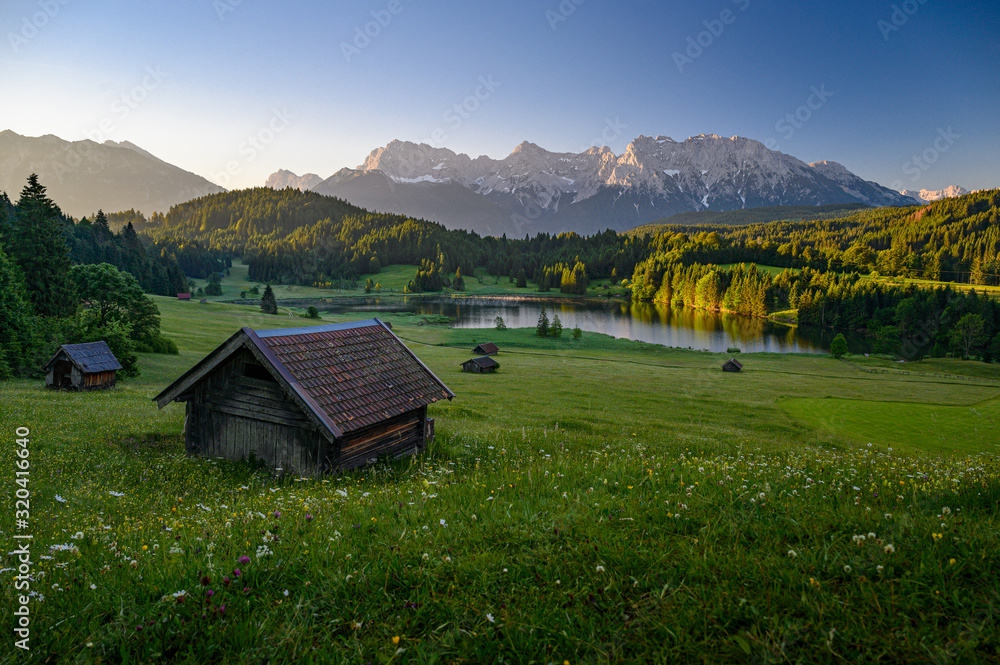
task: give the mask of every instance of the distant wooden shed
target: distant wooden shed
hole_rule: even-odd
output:
[[[177,293],[177,299],[179,300],[186,301],[190,301],[191,299],[192,294],[190,293]]]
[[[161,409],[172,401],[186,402],[185,443],[188,454],[239,460],[253,457],[290,475],[313,476],[358,466],[382,456],[398,457],[422,451],[433,437],[433,420],[426,418],[428,404],[455,396],[378,318],[356,322],[289,329],[261,330],[243,328],[153,399]]]
[[[734,358],[733,357],[722,366],[723,371],[730,372],[738,372],[742,370],[743,364]]]
[[[491,342],[480,344],[473,349],[473,353],[483,356],[490,356],[498,354],[499,350],[496,344]]]
[[[116,373],[122,366],[104,341],[62,345],[56,353],[45,366],[46,376],[46,387],[57,389],[84,390],[101,389],[113,387],[116,382]]]
[[[480,373],[495,372],[500,366],[499,362],[488,356],[483,356],[468,360],[462,363],[462,367],[464,372]]]

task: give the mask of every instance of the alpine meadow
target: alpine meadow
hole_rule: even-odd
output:
[[[11,100],[0,133],[0,400],[2,665],[289,664],[615,665],[620,664],[1000,663],[1000,124],[998,87],[1000,27],[991,4],[877,3],[601,3],[578,0],[493,5],[370,0],[360,3],[116,3],[115,8],[46,0],[12,0],[0,10],[5,64],[0,79]]]

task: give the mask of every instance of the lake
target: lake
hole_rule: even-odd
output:
[[[542,307],[546,308],[550,322],[557,314],[567,334],[576,326],[583,330],[673,347],[724,352],[732,346],[744,352],[812,353],[826,352],[834,334],[827,330],[793,327],[756,317],[712,312],[690,308],[677,308],[651,303],[635,303],[614,299],[590,299],[523,297],[452,297],[432,296],[374,297],[334,299],[314,302],[320,310],[332,312],[365,311],[392,313],[405,311],[423,315],[442,315],[451,318],[453,328],[493,328],[495,316],[501,316],[509,328],[535,327]],[[868,349],[868,343],[862,336],[848,335],[850,350],[857,353]]]

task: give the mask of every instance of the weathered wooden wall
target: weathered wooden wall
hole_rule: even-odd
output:
[[[285,393],[277,382],[258,378],[264,370],[249,352],[240,352],[216,369],[206,380],[197,385],[188,403],[185,423],[187,451],[191,454],[240,460],[247,459],[252,456],[263,461],[272,469],[281,468],[283,473],[304,476],[321,474],[325,469],[325,440],[313,423]]]
[[[70,385],[65,387],[72,390],[87,390],[113,387],[116,382],[116,371],[95,372],[86,374],[64,357],[51,364],[46,374],[46,386],[52,388],[62,388],[63,386],[56,384],[56,377],[57,368],[63,374],[67,368],[69,371]]]
[[[419,452],[425,448],[425,435],[426,407],[422,407],[396,417],[346,435],[339,440],[339,455],[336,462],[340,469],[349,469],[362,465],[381,456],[401,457]]]

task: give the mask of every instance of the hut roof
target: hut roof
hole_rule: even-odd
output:
[[[254,331],[246,326],[154,398],[160,408],[181,396],[227,358],[245,347],[262,363],[300,406],[335,436],[354,431],[454,395],[378,318],[361,321],[299,328]]]
[[[492,355],[498,353],[499,350],[496,344],[491,342],[489,342],[480,344],[473,349],[473,353],[477,353],[485,355]]]
[[[462,363],[463,366],[469,363],[477,364],[481,369],[489,369],[495,367],[499,367],[499,363],[491,357],[483,356],[468,360]]]
[[[743,368],[743,364],[734,358],[732,358],[724,364],[724,368],[726,366],[733,366],[740,370]]]
[[[61,345],[60,348],[45,366],[46,371],[61,354],[65,353],[69,360],[85,374],[109,371],[115,371],[123,368],[104,340],[87,343]]]

